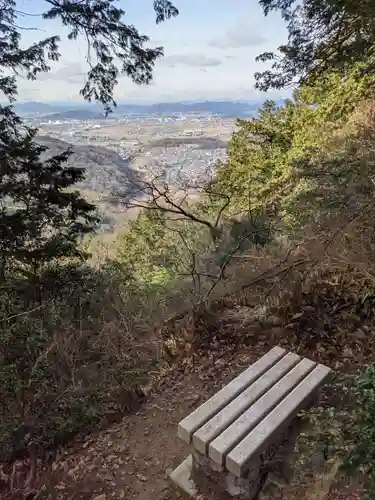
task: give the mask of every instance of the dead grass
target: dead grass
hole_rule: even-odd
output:
[[[45,453],[48,448],[70,439],[76,434],[88,432],[94,426],[118,420],[124,413],[137,407],[144,396],[142,388],[148,384],[153,371],[161,359],[160,345],[152,321],[152,309],[135,291],[120,286],[116,280],[101,274],[91,281],[93,277],[85,276],[77,283],[55,293],[45,292],[41,300],[42,307],[35,307],[35,302],[28,290],[18,293],[8,289],[7,299],[3,290],[2,303],[13,306],[11,312],[3,310],[0,333],[3,359],[0,369],[1,387],[0,408],[2,441],[0,461],[5,461],[26,451],[29,442],[37,443],[39,453]]]

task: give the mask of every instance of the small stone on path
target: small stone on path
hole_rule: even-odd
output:
[[[141,474],[137,474],[136,476],[139,480],[143,482],[147,482],[148,480],[149,479],[145,476]]]

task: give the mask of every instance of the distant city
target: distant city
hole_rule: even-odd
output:
[[[146,105],[120,104],[106,119],[99,105],[31,102],[15,104],[16,111],[23,116],[25,124],[38,128],[38,141],[49,148],[45,155],[50,156],[71,147],[74,153],[69,160],[70,164],[86,168],[86,179],[78,186],[89,198],[98,203],[105,221],[102,227],[103,232],[115,230],[123,212],[121,197],[114,203],[117,193],[122,192],[126,196],[131,196],[132,188],[140,178],[149,179],[162,175],[175,184],[203,182],[212,176],[218,160],[225,161],[228,141],[235,127],[237,118],[249,118],[255,115],[261,103],[230,101],[206,101],[202,102],[183,102]]]

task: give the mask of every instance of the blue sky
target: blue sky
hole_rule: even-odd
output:
[[[154,82],[149,86],[138,87],[126,78],[121,78],[115,97],[121,102],[154,102],[195,99],[257,99],[266,97],[254,89],[254,72],[266,67],[264,63],[255,63],[255,57],[261,52],[273,50],[286,41],[285,25],[277,14],[265,18],[256,0],[174,0],[180,12],[179,17],[156,26],[151,0],[119,0],[118,4],[126,11],[125,22],[135,25],[142,34],[147,34],[155,45],[164,45],[165,57],[156,63]],[[26,27],[35,27],[39,29],[23,31],[24,44],[58,33],[62,39],[60,50],[62,57],[60,61],[54,64],[50,73],[39,77],[36,82],[20,81],[20,100],[80,100],[79,91],[84,81],[86,46],[82,41],[71,42],[66,40],[67,31],[56,21],[44,21],[37,15],[48,8],[48,4],[42,0],[18,0],[17,5],[21,10],[34,15],[19,19],[19,24]],[[269,96],[276,97],[276,93]]]

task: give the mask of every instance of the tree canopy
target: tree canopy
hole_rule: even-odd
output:
[[[66,165],[71,151],[42,160],[42,155],[48,149],[37,144],[36,135],[37,131],[24,125],[11,106],[0,105],[0,112],[0,280],[4,280],[6,271],[10,264],[20,265],[31,264],[35,268],[49,260],[65,256],[79,256],[78,244],[81,237],[94,229],[97,222],[94,212],[95,207],[71,189],[76,183],[84,178],[84,169]],[[152,72],[156,60],[164,54],[161,46],[152,48],[148,46],[149,38],[141,34],[133,25],[124,23],[125,11],[117,7],[114,0],[45,0],[46,10],[42,15],[43,20],[59,19],[62,25],[69,28],[68,40],[84,39],[87,46],[87,76],[85,85],[80,92],[84,99],[101,103],[108,114],[115,105],[114,92],[120,74],[124,74],[137,84],[148,84],[152,79]],[[59,60],[60,37],[56,35],[39,40],[25,48],[19,20],[28,14],[20,10],[15,0],[2,0],[0,7],[0,91],[10,104],[16,101],[18,92],[17,77],[22,76],[34,81],[38,74],[51,70],[51,64]],[[153,5],[158,23],[177,15],[178,11],[169,0],[154,0]]]
[[[147,84],[151,82],[153,68],[156,60],[163,55],[163,48],[159,46],[152,48],[148,47],[149,37],[141,34],[133,25],[124,23],[125,11],[115,6],[116,0],[45,0],[47,10],[42,15],[43,20],[59,19],[69,30],[68,40],[84,39],[87,46],[87,80],[80,92],[85,99],[98,101],[104,105],[107,111],[115,104],[113,93],[120,74],[128,75],[136,84]],[[56,35],[34,42],[30,47],[22,48],[22,29],[19,25],[19,18],[28,14],[19,11],[15,0],[2,0],[0,8],[0,71],[2,75],[0,81],[0,89],[9,99],[14,100],[17,93],[17,74],[25,73],[29,80],[34,80],[39,73],[49,71],[51,62],[58,61],[61,56],[59,50],[60,36]],[[169,0],[154,0],[153,5],[157,23],[178,15],[178,11]],[[9,71],[16,74],[8,76]]]
[[[372,171],[373,161],[368,143],[370,136],[362,137],[363,130],[358,129],[358,109],[362,110],[363,117],[371,115],[365,110],[371,109],[375,78],[372,72],[373,57],[369,56],[366,60],[354,63],[344,74],[332,71],[326,73],[309,85],[304,84],[294,91],[292,98],[279,105],[272,101],[266,101],[260,109],[257,116],[248,120],[239,120],[229,143],[227,161],[219,165],[212,183],[217,191],[227,194],[230,199],[229,214],[249,211],[259,211],[282,221],[282,225],[303,228],[307,221],[321,221],[335,209],[345,207],[347,214],[372,192],[374,175]],[[369,155],[364,163],[364,154]]]
[[[304,0],[300,2],[293,0],[258,0],[266,16],[273,11],[279,12],[287,24],[288,36],[288,42],[279,47],[279,54],[272,52],[262,53],[257,59],[261,61],[272,61],[271,69],[256,73],[256,88],[263,90],[284,88],[294,84],[310,84],[327,72],[335,71],[344,74],[349,71],[354,63],[366,60],[368,56],[372,54],[375,40],[375,14],[374,3],[370,0],[357,1],[351,0]],[[375,71],[372,65],[371,72]]]

